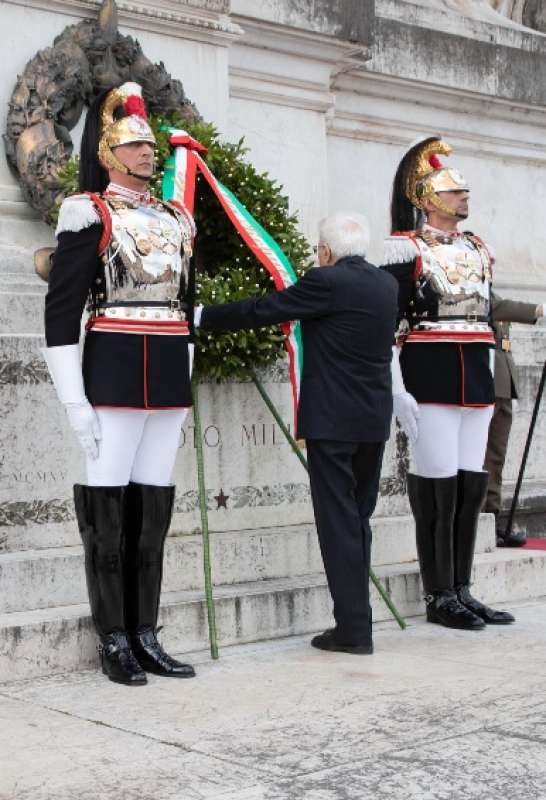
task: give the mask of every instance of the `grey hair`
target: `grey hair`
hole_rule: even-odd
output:
[[[369,226],[367,218],[362,214],[350,212],[337,212],[321,220],[319,224],[319,233],[320,241],[329,246],[333,255],[337,259],[348,256],[360,256],[365,257],[369,244]]]

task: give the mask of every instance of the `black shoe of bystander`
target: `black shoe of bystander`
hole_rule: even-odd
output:
[[[370,655],[374,653],[373,642],[357,644],[343,643],[338,641],[335,636],[336,629],[329,629],[323,633],[315,636],[311,641],[311,645],[315,648],[331,652],[340,652],[358,655]]]
[[[512,531],[507,535],[503,529],[497,528],[496,533],[496,547],[521,547],[525,545],[527,541],[526,534],[522,531]]]

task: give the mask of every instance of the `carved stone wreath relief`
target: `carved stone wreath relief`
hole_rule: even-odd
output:
[[[55,201],[62,198],[62,188],[56,174],[72,156],[73,148],[70,132],[78,122],[85,108],[101,91],[119,83],[132,80],[141,84],[150,113],[167,115],[175,111],[189,118],[199,117],[197,111],[187,98],[181,82],[171,77],[162,63],[154,64],[145,56],[137,40],[119,33],[115,0],[104,0],[97,20],[86,20],[68,27],[54,41],[52,46],[38,52],[19,77],[9,103],[5,140],[7,159],[19,179],[25,198],[47,223]]]

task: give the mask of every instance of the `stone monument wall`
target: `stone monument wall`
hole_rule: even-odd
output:
[[[329,211],[352,208],[369,214],[372,228],[371,258],[381,259],[381,241],[387,230],[390,183],[396,163],[412,139],[431,132],[441,133],[455,146],[457,162],[473,183],[472,216],[468,224],[491,243],[497,252],[497,285],[507,296],[546,301],[546,232],[542,221],[546,198],[546,80],[546,37],[505,19],[502,25],[461,14],[445,3],[409,3],[398,0],[315,2],[296,0],[191,0],[154,0],[146,2],[119,3],[121,31],[138,37],[148,58],[164,62],[206,119],[213,121],[228,139],[246,138],[252,161],[284,185],[292,210],[299,212],[302,230],[314,244],[318,220]],[[32,251],[53,241],[51,232],[27,207],[4,159],[0,161],[0,548],[11,551],[76,544],[71,498],[71,483],[83,479],[82,458],[55,397],[40,356],[44,286],[33,273]],[[312,522],[307,479],[251,384],[208,385],[201,390],[211,529],[219,531],[273,529]],[[0,107],[5,109],[17,76],[29,60],[69,24],[97,12],[99,3],[87,0],[5,0],[0,41],[10,56],[0,84]],[[508,488],[513,484],[546,349],[545,332],[522,329],[514,335],[523,388],[507,470]],[[174,530],[189,533],[198,526],[193,423],[191,415],[186,422],[176,469],[178,493]],[[402,481],[408,458],[403,436],[395,432],[386,451],[378,516],[408,513]],[[546,481],[546,423],[541,419],[530,459],[524,496],[532,512],[543,509]],[[290,394],[283,366],[263,377],[286,420],[290,418]]]

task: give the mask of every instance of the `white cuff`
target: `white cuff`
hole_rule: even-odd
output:
[[[71,403],[87,403],[85,392],[78,344],[68,345],[42,348],[41,351],[46,362],[60,402],[64,404]]]

